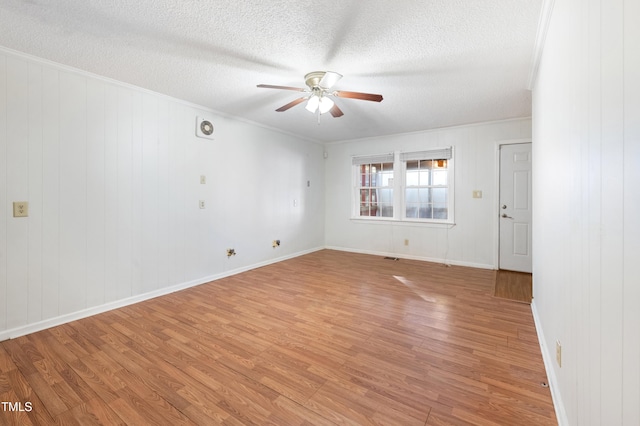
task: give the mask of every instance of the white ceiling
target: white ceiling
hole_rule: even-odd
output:
[[[0,45],[205,106],[224,113],[319,141],[335,141],[429,129],[446,126],[526,116],[531,115],[531,95],[527,87],[542,0],[249,0],[1,0],[0,5]],[[301,105],[281,113],[274,110],[300,96],[297,92],[255,88],[260,83],[304,87],[304,74],[317,70],[331,70],[345,75],[333,89],[383,94],[382,103],[338,98],[336,102],[345,114],[339,119],[324,114],[319,121]]]

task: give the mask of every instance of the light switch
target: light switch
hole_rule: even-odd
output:
[[[13,216],[16,217],[28,217],[28,202],[26,201],[20,201],[18,202],[13,202]]]
[[[480,190],[474,190],[473,193],[473,198],[482,198],[482,191]]]
[[[206,177],[205,175],[201,175],[200,178],[200,184],[206,184]]]

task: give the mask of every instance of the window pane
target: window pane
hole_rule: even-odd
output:
[[[431,202],[431,189],[427,188],[422,188],[418,190],[418,200],[420,204],[426,204],[430,202]]]
[[[381,189],[377,192],[379,192],[379,199],[378,201],[382,203],[393,205],[393,189]]]
[[[421,170],[419,173],[419,184],[423,186],[428,185],[430,185],[430,172],[427,170]]]
[[[373,173],[373,171],[370,175],[369,184],[369,186],[377,186],[378,182],[377,181],[377,173]]]
[[[446,205],[447,203],[447,188],[432,188],[432,201],[437,204]]]
[[[418,186],[419,184],[419,172],[417,171],[408,171],[406,174],[406,185],[409,186]]]
[[[439,170],[437,169],[433,171],[433,185],[447,185],[447,179],[448,171],[446,170]]]
[[[412,204],[407,203],[406,207],[406,211],[405,214],[407,218],[418,218],[419,209],[419,205],[418,204],[410,203]]]
[[[383,217],[393,217],[393,204],[384,203],[380,203],[380,210],[381,214],[379,214]]]
[[[436,219],[447,219],[448,215],[448,210],[446,205],[441,205],[435,204],[433,207],[433,218]]]
[[[406,197],[405,201],[407,205],[411,204],[415,204],[419,203],[419,190],[416,188],[407,188],[406,191]]]
[[[420,208],[419,213],[419,217],[425,219],[430,219],[433,217],[432,214],[432,209],[431,205],[422,205]]]
[[[408,161],[407,160],[406,165],[407,170],[417,170],[419,167],[419,161]]]
[[[368,202],[367,203],[371,201],[371,191],[368,189],[364,189],[360,190],[360,201],[364,203],[364,202]]]
[[[392,186],[393,184],[393,171],[390,172],[386,171],[388,172],[383,172],[381,175],[381,186]]]

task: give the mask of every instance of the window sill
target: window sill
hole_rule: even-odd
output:
[[[362,218],[364,217],[351,217],[350,220],[356,223],[363,223],[379,225],[388,225],[390,224],[396,226],[412,226],[447,228],[455,227],[455,222],[435,221],[404,219],[401,220],[392,218],[380,217]]]

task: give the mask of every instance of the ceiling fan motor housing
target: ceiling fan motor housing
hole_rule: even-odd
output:
[[[327,72],[321,71],[315,71],[309,73],[305,75],[305,82],[307,86],[311,89],[312,89],[316,87],[320,87],[319,84],[322,79],[326,73]]]

